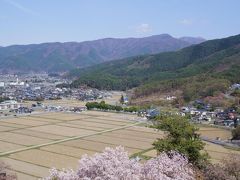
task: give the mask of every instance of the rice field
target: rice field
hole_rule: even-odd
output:
[[[78,161],[82,155],[87,154],[91,155],[102,151],[106,147],[115,147],[121,145],[129,152],[129,155],[136,153],[148,148],[152,147],[152,143],[156,138],[163,137],[163,133],[154,131],[155,130],[137,126],[136,119],[139,117],[132,115],[106,112],[90,111],[79,113],[50,112],[34,114],[26,116],[0,119],[0,159],[10,165],[20,180],[37,179],[47,176],[49,172],[49,168],[55,167],[59,169],[64,168],[71,168],[75,169],[78,165]]]
[[[203,126],[201,127],[200,125],[199,132],[201,135],[202,136],[209,137],[207,138],[212,139],[214,140],[218,138],[223,139],[221,140],[226,140],[231,139],[232,135],[231,136],[231,131],[229,130],[219,128],[215,127],[207,127]]]
[[[138,126],[136,115],[106,112],[92,111],[88,111],[80,113],[48,112],[18,117],[0,119],[0,159],[10,165],[20,180],[37,179],[48,176],[49,168],[55,167],[59,169],[64,168],[71,168],[75,169],[78,165],[78,161],[82,155],[87,154],[91,155],[100,152],[106,147],[115,147],[121,145],[129,152],[129,155],[141,152],[152,147],[152,142],[158,138],[164,138],[164,133],[156,130],[140,126]],[[218,145],[207,143],[206,150],[210,155],[214,162],[218,162],[224,157],[233,151]],[[224,130],[204,127],[200,129],[200,133],[213,138],[217,137],[226,138],[230,135]],[[152,150],[142,154],[151,157],[156,157],[156,151]]]
[[[240,155],[240,151],[232,150],[233,149],[228,149],[222,146],[207,142],[205,142],[206,146],[205,144],[205,149],[207,153],[208,153],[211,158],[211,161],[214,163],[220,163],[222,159],[229,157],[227,156],[231,154],[236,154]]]

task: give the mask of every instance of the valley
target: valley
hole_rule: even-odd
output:
[[[74,1],[44,0],[38,1],[0,0],[0,180],[240,180],[240,49],[239,14],[240,1],[236,0],[227,1],[207,0],[195,1],[183,0],[179,1],[129,0],[114,1],[108,0]]]

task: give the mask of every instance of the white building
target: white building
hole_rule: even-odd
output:
[[[4,87],[5,85],[5,83],[4,82],[0,82],[0,87]]]
[[[166,95],[166,100],[170,100],[169,101],[173,100],[177,98],[176,96],[172,96],[168,95],[167,97]]]
[[[233,90],[238,89],[240,89],[240,84],[236,83],[231,86],[231,87]]]
[[[16,101],[12,100],[7,100],[9,101],[5,101],[1,103],[0,104],[0,110],[6,110],[17,109],[21,107],[21,104]]]
[[[19,79],[17,78],[16,82],[12,82],[8,85],[13,86],[24,86],[26,84],[23,82],[19,82]]]

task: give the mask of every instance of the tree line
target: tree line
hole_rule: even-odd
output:
[[[116,111],[121,112],[119,111],[130,112],[137,112],[141,109],[139,107],[135,106],[128,107],[124,107],[116,105],[111,105],[104,102],[106,101],[103,101],[99,102],[87,102],[86,105],[87,109],[90,110],[94,109],[105,110],[109,110]]]

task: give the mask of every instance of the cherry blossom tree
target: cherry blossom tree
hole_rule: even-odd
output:
[[[194,179],[193,172],[191,166],[188,162],[187,158],[186,158],[178,153],[173,151],[166,154],[167,153],[162,153],[156,158],[148,160],[143,166],[142,171],[142,178],[140,179],[153,180],[173,180],[171,179],[180,180],[187,180]]]
[[[16,174],[13,173],[8,170],[11,170],[10,166],[9,166],[3,162],[1,160],[0,162],[0,179],[9,180],[16,180],[17,178]]]
[[[79,162],[79,168],[75,171],[68,169],[58,170],[54,168],[50,170],[50,176],[45,178],[45,180],[164,180],[170,180],[174,179],[179,180],[190,180],[195,179],[193,171],[191,165],[185,157],[176,152],[167,153],[161,153],[157,158],[151,159],[142,164],[138,159],[130,159],[127,152],[125,151],[123,147],[120,146],[115,148],[107,148],[101,153],[97,153],[93,156],[83,155]]]

